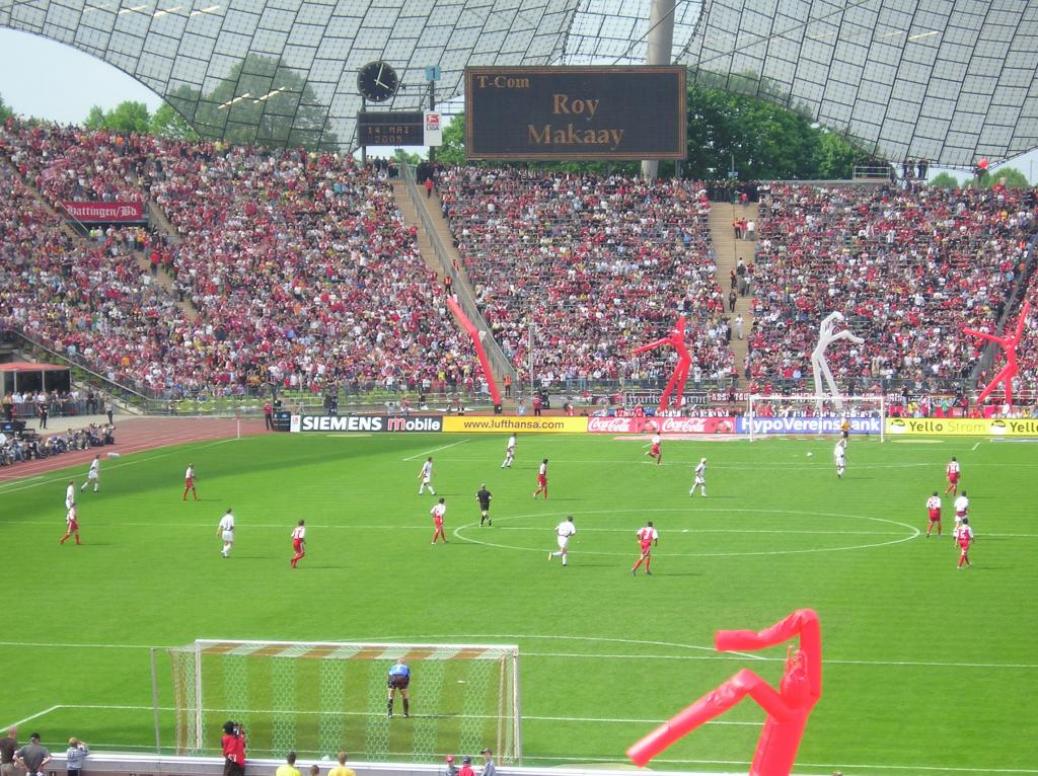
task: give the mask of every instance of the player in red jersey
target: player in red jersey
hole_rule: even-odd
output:
[[[436,505],[429,511],[433,518],[435,531],[431,543],[436,544],[438,538],[442,538],[444,543],[448,543],[446,539],[443,526],[444,524],[444,516],[447,509],[445,503],[445,499],[441,497]]]
[[[936,525],[937,536],[942,535],[941,512],[941,500],[937,491],[934,491],[932,496],[927,499],[926,506],[928,513],[928,524],[926,535],[928,538]]]
[[[651,446],[650,451],[645,455],[655,459],[657,465],[661,464],[662,459],[661,446],[661,437],[659,433],[654,433],[651,439]]]
[[[77,515],[77,509],[74,502],[68,510],[66,518],[67,526],[66,532],[60,540],[58,544],[64,544],[70,537],[74,536],[76,545],[81,545]]]
[[[536,498],[539,494],[543,493],[546,501],[548,497],[548,484],[547,473],[548,459],[545,457],[540,465],[537,477],[537,488],[533,494],[533,498]]]
[[[291,535],[294,554],[291,560],[291,567],[296,569],[298,563],[305,555],[305,521],[300,519],[297,525],[293,530]]]
[[[185,485],[183,495],[183,500],[186,501],[188,493],[192,493],[195,501],[199,500],[195,486],[195,481],[196,477],[193,465],[189,463],[185,472]]]
[[[948,483],[945,493],[957,494],[957,487],[960,477],[961,472],[959,463],[957,461],[956,457],[953,456],[950,461],[946,466],[946,476]]]
[[[972,566],[968,556],[968,551],[974,539],[974,535],[968,518],[963,518],[962,522],[955,530],[955,537],[960,550],[960,557],[957,566],[959,569]]]
[[[648,521],[646,525],[637,531],[637,536],[640,548],[640,556],[630,571],[635,577],[637,570],[644,561],[646,575],[651,575],[651,550],[653,546],[658,546],[658,532],[654,527],[652,521]]]

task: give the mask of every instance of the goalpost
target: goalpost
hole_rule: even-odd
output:
[[[748,397],[746,414],[743,429],[751,441],[767,436],[840,434],[844,422],[848,423],[850,435],[876,436],[881,442],[885,442],[886,408],[885,395],[839,396],[843,409],[839,409],[832,397],[822,400],[820,408],[818,397],[813,394],[769,395],[754,395]]]
[[[489,746],[504,764],[518,764],[521,759],[521,727],[517,645],[503,645],[256,641],[200,639],[189,645],[158,650],[170,659],[177,754],[218,754],[222,724],[230,719],[246,728],[249,756],[283,757],[291,749],[305,756],[331,757],[343,749],[359,760],[426,762],[441,761],[447,753],[474,754]],[[399,697],[393,718],[387,717],[387,677],[390,666],[401,659],[411,667],[410,718],[404,718]],[[156,720],[160,709],[155,653],[153,649],[152,676]]]

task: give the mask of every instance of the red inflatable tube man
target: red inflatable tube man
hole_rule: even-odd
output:
[[[660,398],[659,410],[663,411],[669,408],[671,395],[676,392],[675,407],[680,407],[681,401],[687,381],[691,364],[691,358],[685,343],[685,333],[686,321],[683,315],[672,330],[665,337],[637,348],[632,352],[636,355],[667,345],[677,350],[678,356],[678,361],[673,373]]]
[[[1018,373],[1017,348],[1021,340],[1024,326],[1030,311],[1030,301],[1024,301],[1013,335],[998,336],[968,328],[962,330],[966,334],[997,343],[1001,346],[1005,354],[1006,362],[1004,366],[982,391],[979,395],[976,402],[979,407],[984,401],[995,389],[1000,382],[1003,386],[1005,404],[1012,406],[1013,391],[1012,380]]]
[[[750,776],[789,776],[811,711],[821,696],[821,640],[818,616],[813,610],[801,608],[776,624],[759,632],[743,630],[717,631],[715,643],[717,651],[753,651],[777,645],[795,637],[799,638],[799,647],[790,647],[784,674],[777,691],[755,672],[744,669],[630,747],[626,753],[636,765],[643,766],[664,750],[696,728],[730,709],[748,695],[766,712],[767,716],[749,772]]]

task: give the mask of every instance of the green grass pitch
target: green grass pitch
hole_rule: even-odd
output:
[[[718,628],[764,628],[799,606],[817,609],[824,629],[824,688],[800,749],[797,771],[807,774],[1037,773],[1038,573],[1033,479],[1038,473],[1038,445],[970,439],[851,439],[846,479],[834,477],[831,439],[706,442],[664,440],[664,466],[649,463],[644,440],[562,435],[520,436],[516,465],[501,471],[505,436],[369,436],[275,435],[147,452],[104,461],[102,493],[79,495],[83,547],[57,545],[64,528],[64,487],[69,475],[82,483],[85,467],[0,486],[0,534],[7,605],[0,655],[4,678],[0,725],[22,720],[54,748],[73,734],[102,749],[154,751],[148,645],[182,645],[201,637],[294,640],[373,640],[519,643],[520,647],[524,751],[526,764],[621,763],[627,745],[744,666],[776,682],[786,653],[779,647],[755,657],[719,655],[711,647]],[[754,750],[763,713],[748,701],[683,740],[655,761],[661,769],[744,770]],[[958,455],[978,537],[971,570],[958,571],[950,537],[924,539],[926,497],[944,487],[944,462]],[[436,490],[447,499],[448,546],[430,546],[432,496],[417,496],[417,472],[426,453],[434,456]],[[634,531],[650,518],[661,532],[651,577],[629,574],[637,553]],[[568,568],[546,560],[555,524],[568,512],[577,520]],[[238,517],[237,544],[229,561],[220,558],[216,524],[229,505]],[[291,528],[300,517],[308,521],[308,554],[297,571],[289,568]],[[692,468],[701,455],[709,457],[708,498],[688,497]],[[493,528],[479,528],[475,492],[484,481],[493,493]],[[197,467],[200,503],[181,502],[182,473],[188,461]],[[537,462],[550,458],[550,500],[532,500]],[[950,499],[945,497],[945,530],[950,530]]]

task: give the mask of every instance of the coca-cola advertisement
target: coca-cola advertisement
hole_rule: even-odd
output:
[[[97,202],[63,201],[62,206],[67,213],[75,220],[84,224],[93,223],[142,223],[146,221],[144,205],[139,202]]]
[[[735,434],[735,417],[590,417],[588,421],[588,433],[634,434],[645,433],[676,434]]]

